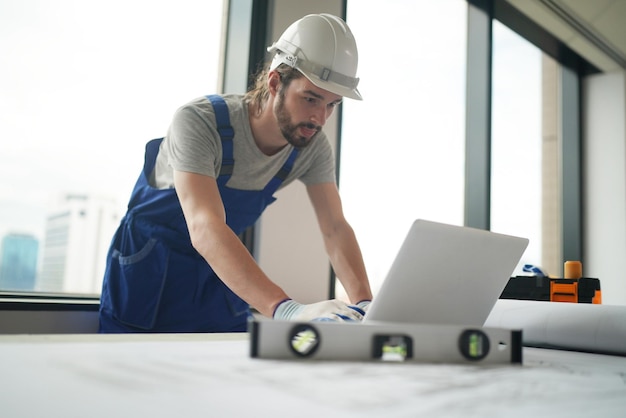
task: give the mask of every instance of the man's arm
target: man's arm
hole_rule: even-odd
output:
[[[372,300],[372,295],[360,248],[353,230],[344,217],[340,196],[335,183],[323,183],[307,186],[307,191],[315,211],[330,261],[338,277],[345,289],[352,303],[357,303],[363,300]]]
[[[211,266],[217,275],[232,291],[265,316],[271,317],[278,303],[289,297],[285,292],[265,275],[241,241],[228,226],[225,221],[225,212],[217,184],[215,179],[207,176],[174,170],[174,182],[177,194],[183,210],[193,246]]]

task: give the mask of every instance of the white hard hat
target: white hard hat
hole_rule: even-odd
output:
[[[342,19],[329,14],[312,14],[306,16],[290,25],[281,36],[278,41],[268,48],[268,52],[276,52],[270,67],[270,71],[284,63],[298,70],[318,87],[338,95],[359,100],[363,100],[357,88],[359,80],[356,76],[358,61],[358,53],[355,39],[350,29]]]

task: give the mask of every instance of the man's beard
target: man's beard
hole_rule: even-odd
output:
[[[306,123],[292,124],[291,114],[286,110],[284,103],[284,92],[280,91],[278,95],[276,114],[279,127],[284,137],[288,142],[288,143],[297,148],[303,148],[308,146],[319,133],[321,131],[321,127],[312,123]],[[298,134],[298,128],[303,127],[309,129],[316,130],[316,133],[309,138]]]

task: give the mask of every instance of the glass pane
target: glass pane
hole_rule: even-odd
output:
[[[360,0],[348,2],[347,20],[355,35],[359,49],[359,89],[365,99],[361,102],[344,100],[340,163],[340,188],[347,218],[354,228],[360,243],[374,294],[378,290],[412,222],[417,218],[461,225],[463,221],[464,181],[466,33],[467,4],[464,0],[428,1],[386,1]],[[343,297],[344,292],[338,283],[337,297]]]
[[[556,63],[527,41],[498,22],[494,20],[493,41],[492,140],[491,227],[493,231],[522,236],[530,239],[529,246],[514,274],[521,274],[523,264],[532,264],[540,267],[550,274],[559,275],[558,215],[557,146],[556,117]]]
[[[144,145],[150,139],[164,136],[171,117],[177,107],[198,96],[216,91],[222,20],[222,2],[194,0],[165,1],[151,0],[78,1],[10,0],[0,2],[0,54],[3,64],[0,68],[0,126],[3,136],[0,146],[0,235],[3,239],[0,275],[0,290],[27,290],[78,293],[100,293],[106,250],[142,166]]]

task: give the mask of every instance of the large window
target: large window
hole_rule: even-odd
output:
[[[355,35],[359,50],[359,88],[364,98],[363,102],[344,100],[340,162],[340,185],[345,212],[359,239],[373,291],[377,291],[413,221],[418,218],[461,225],[463,221],[465,136],[465,88],[467,4],[465,0],[421,1],[392,0],[382,3],[372,0],[348,1],[347,20]],[[343,296],[343,289],[337,288],[337,297]]]
[[[493,73],[492,96],[491,223],[491,230],[530,238],[529,246],[524,256],[529,262],[540,258],[541,244],[540,240],[541,216],[541,51],[497,21],[493,21]]]
[[[364,102],[344,101],[340,169],[340,184],[347,217],[353,225],[359,239],[374,292],[378,290],[411,223],[416,217],[462,225],[464,200],[466,36],[467,2],[450,0],[438,2],[422,1],[408,2],[399,0],[387,4],[388,8],[375,7],[374,1],[348,2],[347,19],[357,38],[360,55],[359,71]],[[526,263],[541,266],[550,273],[559,274],[560,183],[558,178],[557,81],[558,64],[524,39],[497,21],[493,21],[491,177],[490,227],[492,231],[530,238],[530,244],[514,274],[519,274]],[[368,30],[375,21],[378,31]],[[337,296],[344,294],[339,286]]]
[[[529,245],[516,271],[521,274],[521,266],[526,263],[540,266],[550,274],[558,275],[560,271],[559,261],[560,257],[559,230],[560,220],[558,167],[557,94],[556,62],[545,55],[539,49],[494,19],[493,27],[492,139],[491,172],[491,230],[529,238]]]
[[[6,0],[0,3],[0,130],[3,136],[0,146],[0,234],[2,240],[0,275],[0,290],[16,290],[79,293],[99,293],[106,251],[142,165],[144,145],[149,139],[165,136],[171,116],[177,107],[196,97],[217,91],[222,15],[222,1],[181,0],[85,1]]]

